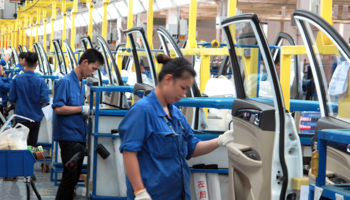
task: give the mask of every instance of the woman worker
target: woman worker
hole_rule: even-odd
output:
[[[212,152],[214,150],[220,146],[225,146],[228,142],[233,141],[233,131],[227,131],[218,138],[207,141],[201,141],[197,139],[185,117],[177,107],[172,104],[185,97],[186,92],[192,85],[196,74],[192,66],[186,59],[182,58],[171,59],[164,55],[157,55],[157,61],[164,64],[159,75],[159,83],[151,93],[137,102],[132,106],[119,126],[119,131],[122,142],[119,150],[123,153],[127,175],[127,191],[128,199],[143,200],[191,200],[190,187],[190,170],[185,160]]]

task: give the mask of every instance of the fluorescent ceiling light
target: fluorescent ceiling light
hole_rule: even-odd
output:
[[[173,1],[178,5],[176,6],[180,6],[190,4],[190,0],[177,0]]]
[[[83,13],[82,14],[83,20],[85,21],[85,25],[83,26],[88,26],[89,24],[90,19],[90,15],[89,12],[85,12]]]
[[[30,28],[26,29],[26,32],[27,36],[30,36]]]
[[[120,1],[118,2],[117,3],[116,1],[115,6],[118,10],[122,16],[120,17],[127,17],[128,15],[128,8],[124,2]]]
[[[134,0],[133,3],[133,13],[136,14],[141,13],[146,11],[146,9],[145,11],[141,4],[138,0]]]
[[[101,23],[103,20],[104,8],[102,7],[100,7],[95,10],[100,14],[101,18]],[[110,20],[111,18],[109,13],[108,12],[108,8],[107,11],[107,20]]]
[[[50,22],[48,23],[47,24],[46,28],[46,32],[47,34],[51,33],[51,22]]]
[[[72,23],[71,19],[72,18],[67,16],[66,21],[66,27],[70,29],[71,29],[72,25],[71,23]]]
[[[107,6],[107,10],[110,18],[108,18],[113,20],[119,18],[120,16],[118,12],[117,7],[115,3],[111,3]]]
[[[83,17],[83,15],[82,14],[78,14],[77,16],[76,14],[76,22],[77,20],[81,27],[82,26],[87,26],[87,23]]]
[[[54,31],[58,31],[63,29],[63,26],[60,19],[59,20],[55,20],[54,23]]]
[[[161,9],[169,8],[173,6],[172,2],[169,0],[160,0],[159,2],[159,0],[156,2],[154,3],[157,3],[158,7]]]
[[[94,23],[98,23],[102,22],[102,18],[97,9],[94,9],[93,14],[93,20],[96,22]]]

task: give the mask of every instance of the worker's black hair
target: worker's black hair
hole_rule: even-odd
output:
[[[26,52],[25,55],[24,60],[25,58],[26,67],[33,68],[31,67],[35,67],[35,65],[38,61],[38,57],[37,53],[33,52]]]
[[[24,59],[26,55],[26,52],[21,52],[18,56],[19,58]]]
[[[97,62],[101,65],[105,64],[104,63],[104,59],[102,55],[98,50],[92,48],[87,50],[82,54],[82,55],[79,60],[79,64],[80,64],[84,61],[83,60],[87,59],[88,60],[88,64]]]
[[[156,57],[158,63],[162,63],[163,65],[158,77],[159,81],[160,82],[161,82],[166,74],[171,74],[176,79],[185,79],[189,77],[195,77],[196,73],[191,63],[184,58],[177,58],[173,59],[163,54],[161,54]],[[187,72],[189,73],[184,73]]]

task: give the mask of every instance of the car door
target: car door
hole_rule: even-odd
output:
[[[19,59],[18,54],[15,47],[12,47],[12,52],[15,62],[15,64],[18,64],[19,63]]]
[[[132,72],[132,75],[129,75],[129,79],[133,78],[136,79],[136,83],[134,87],[134,98],[135,102],[141,98],[146,95],[157,85],[158,79],[154,62],[153,58],[145,33],[144,29],[141,27],[130,28],[126,33],[130,42],[133,57],[134,65],[135,72]],[[147,63],[150,71],[149,77],[142,71],[141,67],[146,68]],[[136,48],[139,44],[140,48]]]
[[[107,74],[109,82],[109,85],[115,85],[120,86],[124,85],[119,69],[105,39],[100,35],[99,36],[98,34],[97,39],[102,49],[102,51],[105,63],[105,70]],[[110,93],[106,93],[104,103],[110,106],[120,108],[129,108],[128,102],[124,92],[112,92]]]
[[[229,180],[231,188],[230,199],[269,199],[273,200],[292,199],[297,196],[291,187],[291,177],[301,178],[303,176],[302,171],[302,161],[300,141],[292,117],[285,109],[282,94],[274,64],[267,41],[259,22],[258,17],[254,14],[242,14],[225,19],[221,24],[224,32],[229,53],[230,61],[232,65],[233,80],[236,90],[236,98],[233,103],[232,107],[234,139],[235,143],[229,143],[227,147],[229,154]],[[241,35],[252,33],[256,39],[240,40]],[[266,69],[267,76],[266,80],[262,79],[261,67]],[[263,97],[266,101],[262,103],[257,100]],[[263,93],[260,91],[264,88],[269,88]]]
[[[67,41],[66,39],[64,42],[63,40],[63,43],[66,49],[67,55],[68,53],[69,68],[70,70],[74,70],[75,68],[78,64],[75,57],[74,53],[71,48],[68,42]]]
[[[293,58],[292,64],[293,67],[291,71],[291,99],[302,99],[303,95],[302,86],[302,75],[301,77],[302,70],[300,66],[300,56],[296,54]],[[274,40],[273,46],[281,47],[284,43],[290,46],[294,46],[297,45],[294,39],[288,34],[283,32],[279,32],[276,37],[275,42]],[[271,49],[273,59],[276,66],[276,62],[279,66],[280,64],[280,50],[277,48],[273,48],[275,49]],[[277,72],[279,75],[279,70]]]
[[[34,51],[37,53],[38,57],[38,63],[39,71],[40,71],[42,75],[47,75],[47,73],[44,67],[43,66],[43,62],[39,48],[37,43],[34,43],[33,46]]]
[[[164,54],[170,57],[174,58],[179,57],[184,58],[184,57],[181,51],[173,37],[170,35],[166,29],[161,26],[157,28],[157,33],[160,39],[161,43],[161,49],[163,50]],[[187,107],[183,107],[181,110],[184,115],[185,115],[188,122],[194,130],[204,130],[208,129],[208,125],[207,125],[205,113],[202,108]],[[186,96],[187,97],[200,97],[202,96],[196,82],[194,82],[193,86],[187,91]],[[199,74],[196,75],[199,76]]]
[[[68,73],[67,68],[64,54],[61,47],[61,43],[59,39],[53,39],[52,42],[54,47],[56,60],[57,60],[59,68],[59,73],[64,76],[65,74],[66,76],[69,72]]]
[[[317,99],[320,105],[321,118],[317,121],[316,132],[323,129],[350,129],[350,100],[348,90],[350,54],[350,49],[347,43],[339,33],[329,23],[319,16],[308,11],[302,10],[297,10],[293,15],[295,19],[306,49],[317,93]],[[332,142],[328,142],[327,157],[327,182],[334,183],[339,183],[350,182],[350,162],[349,149],[347,144]],[[316,178],[313,175],[309,174],[311,178],[310,182]]]
[[[23,46],[19,45],[18,46],[19,53],[20,53],[24,52],[22,47]]]

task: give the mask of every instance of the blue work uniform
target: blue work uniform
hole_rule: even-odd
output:
[[[7,62],[3,59],[0,60],[0,65],[5,66],[6,66],[7,63],[5,63]]]
[[[43,116],[42,107],[42,103],[49,103],[49,90],[47,85],[43,78],[36,76],[34,72],[30,71],[25,71],[25,72],[17,76],[12,80],[9,95],[9,99],[11,103],[16,103],[15,114],[30,118],[35,121],[41,121]]]
[[[11,70],[10,76],[8,77],[13,78],[13,76],[17,74],[25,68],[19,63]]]
[[[8,93],[10,89],[11,79],[3,77],[0,77],[0,97],[2,98],[2,102],[1,106],[3,107],[7,107],[7,105]]]
[[[190,159],[193,152],[197,144],[200,140],[196,138],[192,130],[185,117],[176,106],[169,104],[168,107],[172,117],[167,116],[153,90],[149,95],[140,100],[132,106],[119,126],[119,132],[122,142],[119,151],[138,152],[137,156],[139,163],[142,180],[145,187],[153,200],[179,200],[183,199],[187,200],[191,200],[190,187],[190,170],[185,159]],[[128,178],[127,180],[127,195],[129,200],[134,199],[134,192]]]
[[[86,142],[86,140],[88,129],[87,123],[84,119],[82,114],[78,113],[70,115],[60,115],[54,113],[53,118],[53,139],[56,141],[69,141]],[[85,98],[85,87],[83,83],[81,87],[80,86],[79,80],[74,70],[72,72],[65,76],[57,83],[55,87],[52,108],[60,107],[65,105],[70,106],[83,106]]]

